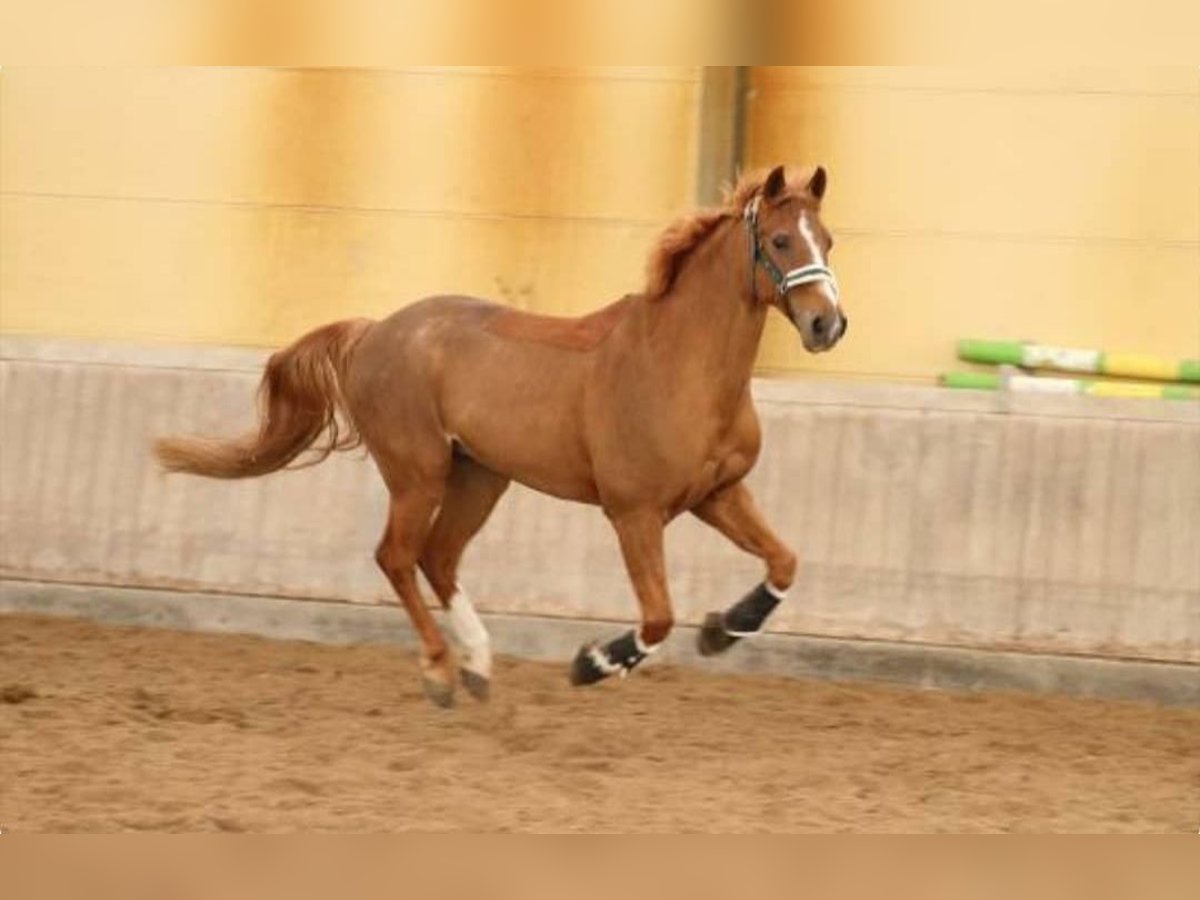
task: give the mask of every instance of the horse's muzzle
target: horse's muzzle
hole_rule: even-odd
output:
[[[829,312],[822,314],[803,313],[795,323],[805,349],[813,353],[831,350],[845,334],[848,327],[848,317],[836,308]]]

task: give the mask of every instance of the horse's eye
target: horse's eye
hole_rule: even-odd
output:
[[[790,242],[788,234],[781,233],[773,236],[772,239],[772,244],[776,249],[783,250],[787,248]]]

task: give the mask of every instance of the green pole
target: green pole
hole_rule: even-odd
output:
[[[1149,355],[1106,351],[1084,348],[1067,348],[1026,342],[965,339],[958,342],[958,357],[966,361],[998,365],[1006,364],[1032,369],[1046,368],[1061,371],[1190,383],[1200,383],[1200,359],[1171,359]]]

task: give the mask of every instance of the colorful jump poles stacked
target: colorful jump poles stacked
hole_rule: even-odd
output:
[[[1043,368],[1061,371],[1173,382],[1200,382],[1200,359],[1172,360],[1145,355],[1122,353],[1107,353],[1100,350],[1065,348],[1010,341],[963,340],[958,343],[958,358],[969,361],[992,364],[1007,364],[1032,369]]]
[[[1018,374],[1006,376],[996,373],[954,372],[942,375],[942,384],[948,387],[969,389],[998,390],[1002,388],[1019,392],[1086,394],[1091,396],[1175,399],[1191,400],[1200,399],[1200,390],[1182,385],[1172,384],[1156,384],[1053,377],[1042,377]]]
[[[1024,374],[956,372],[943,375],[942,382],[947,387],[990,390],[1005,389],[1022,392],[1071,393],[1113,397],[1146,397],[1193,400],[1200,399],[1200,390],[1179,383],[1200,383],[1200,359],[1173,360],[1136,354],[1112,353],[1099,350],[1056,347],[1024,342],[979,340],[960,340],[958,347],[958,358],[972,362],[1019,367],[1023,369],[1042,369],[1130,378],[1153,379],[1160,383],[1045,377]]]

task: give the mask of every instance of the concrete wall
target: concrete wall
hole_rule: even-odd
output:
[[[784,632],[1200,662],[1200,408],[1166,402],[954,393],[937,389],[764,382],[754,385],[765,432],[765,453],[751,480],[769,519],[802,556],[801,581],[770,624]],[[309,470],[235,484],[158,474],[146,451],[151,434],[180,430],[232,432],[249,423],[261,354],[252,351],[76,344],[9,337],[0,341],[0,577],[378,602],[390,596],[370,557],[384,516],[384,495],[373,465],[359,456],[341,457]],[[609,528],[600,513],[514,488],[469,552],[464,580],[489,611],[629,620],[636,611]],[[689,623],[737,598],[761,577],[759,565],[689,518],[667,532],[671,583],[680,619]]]

